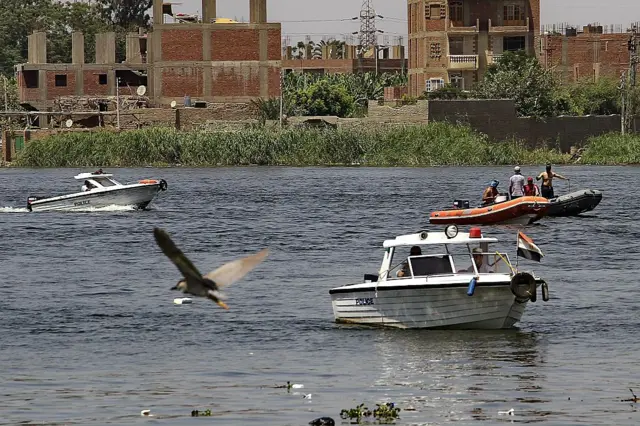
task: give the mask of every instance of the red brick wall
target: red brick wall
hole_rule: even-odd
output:
[[[213,61],[224,61],[259,60],[259,30],[245,29],[220,29],[211,31],[211,49],[212,47],[211,57]],[[278,51],[276,57],[281,58],[280,49],[278,46]]]
[[[167,61],[199,61],[203,60],[203,53],[202,49],[203,43],[203,34],[201,30],[192,30],[177,29],[173,30],[162,30],[161,36],[162,48],[162,60]]]
[[[281,30],[269,29],[268,32],[268,60],[281,60]]]
[[[260,96],[259,70],[257,66],[246,69],[239,67],[226,67],[213,70],[212,92],[212,96]]]
[[[437,19],[433,20],[426,20],[425,23],[424,28],[425,26],[425,31],[445,31],[446,27],[445,22],[446,24],[446,20],[442,19]]]
[[[39,100],[40,88],[27,88],[24,79],[24,74],[20,71],[17,79],[19,94],[20,101],[35,101]]]
[[[71,71],[46,71],[47,91],[47,95],[48,99],[53,99],[58,96],[75,95],[75,89],[76,81],[75,72]],[[66,86],[55,86],[55,75],[67,75],[67,82]]]
[[[162,96],[169,97],[182,97],[186,94],[192,97],[203,96],[204,94],[203,72],[202,68],[192,67],[172,67],[162,69]]]
[[[268,74],[269,89],[268,94],[269,92],[269,97],[276,97],[280,96],[280,69],[276,67],[270,67]]]
[[[107,74],[106,69],[105,71],[91,70],[84,70],[83,75],[84,95],[108,95],[108,85],[106,84],[103,85],[99,84],[99,74]]]
[[[538,35],[540,31],[540,24],[541,20],[540,13],[541,8],[540,7],[540,0],[529,0],[530,14],[530,28],[534,31],[535,35]]]

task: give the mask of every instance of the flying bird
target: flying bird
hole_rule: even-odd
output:
[[[166,256],[177,266],[183,277],[171,290],[180,290],[191,295],[208,298],[226,310],[230,308],[221,300],[225,297],[220,291],[220,287],[226,286],[238,281],[265,259],[268,253],[268,249],[264,249],[252,255],[227,263],[205,275],[203,275],[174,243],[164,229],[154,228],[154,236],[158,245]]]

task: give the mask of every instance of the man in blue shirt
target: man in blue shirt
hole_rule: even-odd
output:
[[[525,179],[520,170],[520,166],[515,166],[514,171],[514,175],[510,179],[509,191],[510,199],[515,199],[523,196],[524,194]]]

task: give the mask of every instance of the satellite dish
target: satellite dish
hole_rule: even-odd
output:
[[[143,85],[142,85],[137,88],[137,93],[139,96],[143,96],[146,92],[146,87]]]
[[[171,108],[175,108],[177,104],[175,100],[173,102],[172,100],[170,104]]]
[[[73,123],[72,119],[67,119],[69,120],[66,120],[65,125],[68,129],[69,128],[71,127]]]

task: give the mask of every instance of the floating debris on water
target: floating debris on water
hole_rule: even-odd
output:
[[[309,424],[309,425],[314,426],[335,426],[335,422],[332,418],[328,417],[323,417],[312,420]]]
[[[400,408],[395,406],[395,403],[389,403],[383,404],[376,404],[376,408],[372,411],[363,403],[352,409],[342,409],[339,416],[343,419],[355,420],[359,424],[363,418],[368,422],[372,417],[382,424],[390,423],[399,418]]]
[[[640,402],[640,399],[635,395],[634,391],[630,388],[629,389],[633,397],[629,399],[624,399],[620,401],[623,402],[632,402],[636,403]]]
[[[152,416],[152,415],[149,409],[144,409],[146,410],[142,410],[140,414],[143,416]]]
[[[191,416],[193,417],[204,416],[212,416],[211,411],[212,410],[208,409],[204,411],[194,410],[191,412]]]
[[[173,300],[174,304],[182,305],[183,304],[192,304],[192,299],[190,298],[176,298]]]
[[[303,399],[311,399],[312,395],[313,394],[305,394],[307,395],[303,395]]]
[[[498,411],[498,414],[501,415],[505,414],[508,415],[514,415],[514,411],[515,412],[513,408],[509,409],[511,410],[505,411]]]

